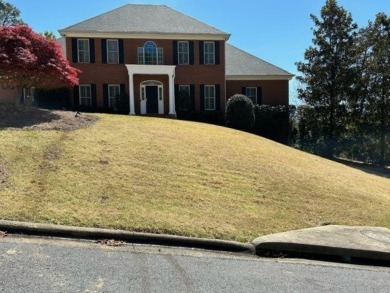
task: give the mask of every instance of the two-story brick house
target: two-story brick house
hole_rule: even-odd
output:
[[[137,5],[129,4],[61,30],[60,33],[65,40],[65,53],[72,66],[79,68],[82,72],[80,76],[80,85],[74,88],[73,97],[74,105],[89,106],[96,109],[113,107],[116,95],[125,94],[129,96],[129,114],[176,114],[175,91],[186,91],[191,99],[187,106],[196,111],[224,111],[227,98],[236,93],[246,93],[255,103],[288,104],[288,81],[293,75],[275,66],[263,61],[226,43],[230,35],[195,19],[163,5]]]

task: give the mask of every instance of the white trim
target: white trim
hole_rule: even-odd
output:
[[[118,87],[119,91],[119,97],[121,94],[120,84],[108,84],[107,87],[108,93],[107,97],[108,95],[108,104],[110,109],[111,107],[110,99],[114,98],[114,99],[117,97],[110,97],[110,87]]]
[[[231,34],[178,34],[148,33],[114,32],[81,32],[73,31],[59,30],[60,34],[64,37],[75,38],[106,38],[129,39],[162,39],[173,40],[171,39],[180,40],[206,40],[215,41],[219,40],[226,41],[230,38]]]
[[[177,61],[178,65],[189,65],[190,63],[190,45],[189,41],[178,41],[177,44]],[[186,43],[187,45],[187,62],[180,63],[180,53],[184,54],[186,52],[180,52],[180,43]]]
[[[205,41],[203,44],[203,63],[206,65],[215,65],[216,63],[216,49],[215,42],[211,41]],[[206,52],[206,44],[212,44],[213,51],[212,53],[213,59],[211,63],[206,63],[206,54],[211,54]]]
[[[204,110],[207,111],[215,111],[216,109],[216,86],[214,85],[205,85],[204,88]],[[215,107],[211,108],[206,109],[206,98],[209,99],[213,99],[214,101],[214,106]],[[214,96],[206,97],[206,87],[211,87],[213,88]]]
[[[159,81],[153,80],[148,80],[140,83],[140,98],[141,114],[147,114],[147,104],[146,87],[149,86],[157,86],[157,90],[158,108],[158,114],[164,114],[164,104],[163,87],[163,83]]]
[[[92,106],[92,88],[90,84],[80,84],[79,87],[79,105],[82,106]],[[81,87],[85,87],[89,88],[89,95],[90,93],[89,97],[81,97]],[[83,98],[84,99],[89,99],[90,101],[90,103],[89,104],[85,104],[81,103],[81,99]]]
[[[78,38],[77,41],[77,59],[78,63],[82,63],[80,64],[87,63],[85,64],[90,63],[91,59],[90,44],[90,40],[87,38]],[[88,55],[88,61],[80,61],[80,54],[79,41],[87,41]]]
[[[119,40],[117,39],[106,39],[106,52],[107,64],[118,64],[119,62]],[[110,41],[116,41],[117,47],[117,52],[116,50],[117,56],[117,60],[113,62],[110,62],[109,59],[109,48],[108,43]],[[116,52],[114,51],[110,51],[111,52]]]
[[[129,115],[135,115],[135,110],[134,79],[134,74],[147,74],[168,75],[169,77],[169,115],[176,115],[175,104],[175,91],[174,87],[175,71],[176,65],[147,65],[129,64],[125,64],[128,71],[129,77],[129,83],[130,87],[129,92],[129,105],[130,110]]]
[[[258,104],[258,96],[257,87],[249,86],[251,87],[245,87],[245,94],[248,98],[252,100],[252,101],[253,103],[253,99],[251,98],[252,97],[248,95],[248,89],[254,90],[253,89],[255,90],[254,100],[255,99],[254,105]]]
[[[225,77],[227,81],[242,80],[290,80],[295,76],[293,75],[284,75],[286,76],[278,75],[226,75],[226,77]]]

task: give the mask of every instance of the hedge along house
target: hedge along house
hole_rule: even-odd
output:
[[[80,85],[73,89],[73,106],[90,107],[95,110],[113,108],[117,94],[129,96],[129,114],[162,114],[176,115],[175,92],[185,91],[190,99],[185,110],[200,111],[225,111],[226,99],[236,93],[241,93],[245,87],[245,93],[257,103],[267,102],[271,104],[288,104],[288,80],[292,78],[291,74],[227,44],[230,35],[195,19],[163,5],[139,5],[129,4],[66,28],[59,31],[66,41],[65,53],[72,66],[81,70]],[[276,78],[274,83],[272,78]]]

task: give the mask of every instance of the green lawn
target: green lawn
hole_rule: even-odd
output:
[[[247,241],[262,234],[320,225],[324,223],[359,225],[374,225],[390,227],[390,180],[361,171],[280,145],[257,136],[231,129],[204,124],[168,119],[111,115],[98,115],[102,118],[92,127],[73,131],[33,130],[0,130],[0,159],[6,174],[4,182],[0,184],[0,218],[4,219],[96,227],[108,227],[129,230]]]

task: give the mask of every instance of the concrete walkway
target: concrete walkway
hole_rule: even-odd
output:
[[[376,261],[387,262],[390,264],[390,229],[377,227],[351,226],[346,226],[330,225],[318,227],[298,230],[268,235],[255,239],[252,243],[256,248],[256,253],[261,255],[266,251],[278,251],[300,255],[298,254],[325,256],[337,256],[345,258],[353,258]]]

